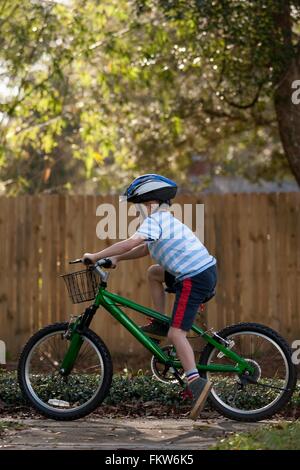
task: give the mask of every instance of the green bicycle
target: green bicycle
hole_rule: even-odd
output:
[[[107,290],[108,272],[102,269],[111,267],[110,259],[103,259],[86,269],[62,276],[66,283],[70,297],[76,303],[94,299],[93,303],[81,315],[71,318],[70,322],[53,324],[45,327],[33,335],[26,344],[21,354],[18,367],[18,379],[22,392],[33,407],[48,418],[60,420],[73,420],[86,416],[97,408],[108,395],[112,380],[113,368],[110,352],[100,337],[90,329],[91,322],[98,308],[102,306],[119,322],[148,350],[152,353],[151,367],[155,377],[165,382],[176,381],[184,387],[183,370],[172,345],[161,347],[159,343],[146,335],[133,320],[128,317],[120,307],[126,307],[167,324],[171,321],[168,317]],[[289,345],[278,333],[266,326],[255,323],[240,323],[226,328],[218,332],[207,331],[193,324],[192,331],[207,343],[201,353],[197,365],[200,374],[214,383],[209,399],[213,407],[222,415],[235,420],[248,421],[256,421],[270,417],[279,411],[290,400],[296,385],[296,369],[291,359],[291,351]],[[69,263],[82,262],[75,260]]]

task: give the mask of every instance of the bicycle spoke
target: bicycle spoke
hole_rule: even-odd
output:
[[[237,396],[239,389],[239,384],[237,383],[236,382],[234,395],[232,399],[230,397],[229,402],[233,405],[235,405],[236,396]]]
[[[38,344],[31,354],[27,374],[27,381],[33,393],[38,401],[51,408],[59,408],[64,407],[69,410],[78,408],[89,400],[91,400],[101,385],[102,381],[102,377],[103,363],[92,343],[85,339],[83,343],[74,365],[69,375],[65,377],[60,376],[58,369],[64,356],[68,350],[70,345],[70,341],[62,337],[61,332],[47,336],[43,339],[42,343]]]
[[[285,391],[289,389],[284,388],[271,385],[265,384],[258,382],[251,382],[252,385],[256,385],[261,387],[268,388],[281,391]]]

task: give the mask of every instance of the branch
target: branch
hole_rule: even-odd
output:
[[[2,18],[2,15],[6,6],[8,2],[8,0],[2,0],[2,7],[0,11],[0,15]]]
[[[130,28],[124,28],[123,30],[109,33],[114,37],[121,37],[129,32],[130,32]],[[109,39],[103,39],[103,40],[95,42],[95,43],[90,46],[89,45],[89,50],[93,50],[105,44],[108,40]]]
[[[199,109],[191,109],[201,105],[202,107],[202,111],[209,116],[220,119],[227,119],[233,121],[237,121],[241,120],[241,117],[237,115],[235,116],[223,110],[221,111],[217,110],[212,107],[210,103],[206,102],[203,98],[198,98],[197,100],[193,99],[191,107],[187,101],[187,100],[183,101],[183,109],[186,111],[182,113],[183,117],[187,118],[188,117],[197,115]]]
[[[17,135],[27,131],[35,128],[40,129],[41,129],[48,126],[49,125],[58,120],[63,116],[61,115],[54,117],[44,122],[36,124],[30,124],[23,128],[15,132],[14,135]]]
[[[53,76],[55,72],[52,72],[47,78],[38,84],[34,87],[20,99],[16,99],[12,105],[6,113],[8,115],[10,115],[20,103],[21,103],[34,91],[40,88]],[[117,37],[121,37],[131,31],[129,27],[124,29],[119,31],[111,32],[111,36]],[[106,43],[110,39],[104,39],[97,42],[90,46],[89,45],[89,50],[93,50],[101,46]],[[50,12],[51,11],[47,11],[45,17],[44,23],[42,28],[39,33],[39,37],[47,26],[46,21]],[[66,64],[66,66],[70,65],[76,57],[79,57],[82,51],[70,57]],[[24,78],[23,76],[19,89],[21,89],[27,78],[28,74]],[[35,50],[33,48],[30,56],[30,60],[32,59]],[[1,112],[1,106],[0,109]]]
[[[244,110],[247,109],[252,108],[257,102],[259,98],[262,88],[265,83],[266,82],[262,82],[258,87],[258,89],[252,101],[246,104],[242,104],[234,103],[236,102],[229,100],[223,93],[222,96],[224,97],[224,101],[229,105],[235,108]]]
[[[6,17],[1,19],[0,23],[0,27],[1,27],[12,18],[12,17],[15,12],[19,7],[18,3],[17,5],[15,5]],[[1,15],[5,7],[6,2],[7,3],[6,0],[1,11]]]

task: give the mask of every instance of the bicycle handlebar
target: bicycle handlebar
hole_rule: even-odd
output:
[[[94,265],[95,267],[99,267],[110,268],[112,265],[112,261],[108,258],[103,258],[95,263]],[[77,259],[70,261],[69,260],[69,264],[73,264],[82,263],[86,265],[91,265],[93,264],[87,257],[83,263],[83,260],[81,259]]]
[[[112,266],[112,262],[110,258],[104,258],[100,260],[95,263],[95,266],[107,268],[110,268]]]

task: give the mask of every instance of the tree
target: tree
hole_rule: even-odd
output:
[[[69,98],[68,75],[65,71],[71,64],[75,55],[79,53],[81,45],[79,31],[83,28],[78,18],[72,16],[72,12],[61,5],[46,1],[37,1],[3,0],[0,6],[1,29],[0,46],[1,76],[5,85],[0,110],[1,114],[0,141],[1,173],[5,179],[12,182],[12,192],[26,191],[32,192],[47,188],[53,165],[58,163],[61,172],[72,169],[73,165],[67,157],[62,169],[61,159],[56,153],[59,148],[59,142],[63,132],[66,138],[76,126],[76,120],[69,121],[67,107]],[[52,185],[58,182],[53,180]]]
[[[290,4],[288,12],[292,34],[289,47],[283,41],[282,2],[261,1],[163,1],[71,0],[67,2],[44,0],[4,0],[0,5],[0,72],[6,85],[0,104],[0,176],[11,193],[70,190],[87,180],[94,181],[100,190],[110,191],[122,187],[125,181],[141,172],[156,171],[175,177],[191,189],[190,183],[186,177],[193,155],[201,154],[211,163],[211,174],[240,174],[255,180],[262,178],[280,178],[290,172],[288,162],[296,177],[297,157],[294,133],[295,119],[290,122],[285,115],[292,112],[289,91],[281,87],[283,71],[296,55],[298,7],[295,1]],[[280,145],[278,122],[281,137],[288,160],[284,156]]]
[[[211,65],[210,81],[211,87],[218,98],[221,112],[227,109],[250,110],[260,119],[272,99],[275,110],[278,128],[284,151],[290,167],[298,183],[300,184],[300,108],[294,104],[291,99],[293,82],[300,77],[300,0],[264,0],[257,2],[250,0],[241,1],[237,0],[195,0],[191,1],[171,0],[161,0],[159,1],[137,1],[137,7],[142,15],[148,15],[159,8],[163,13],[165,21],[181,32],[190,51],[199,51],[199,60]]]

